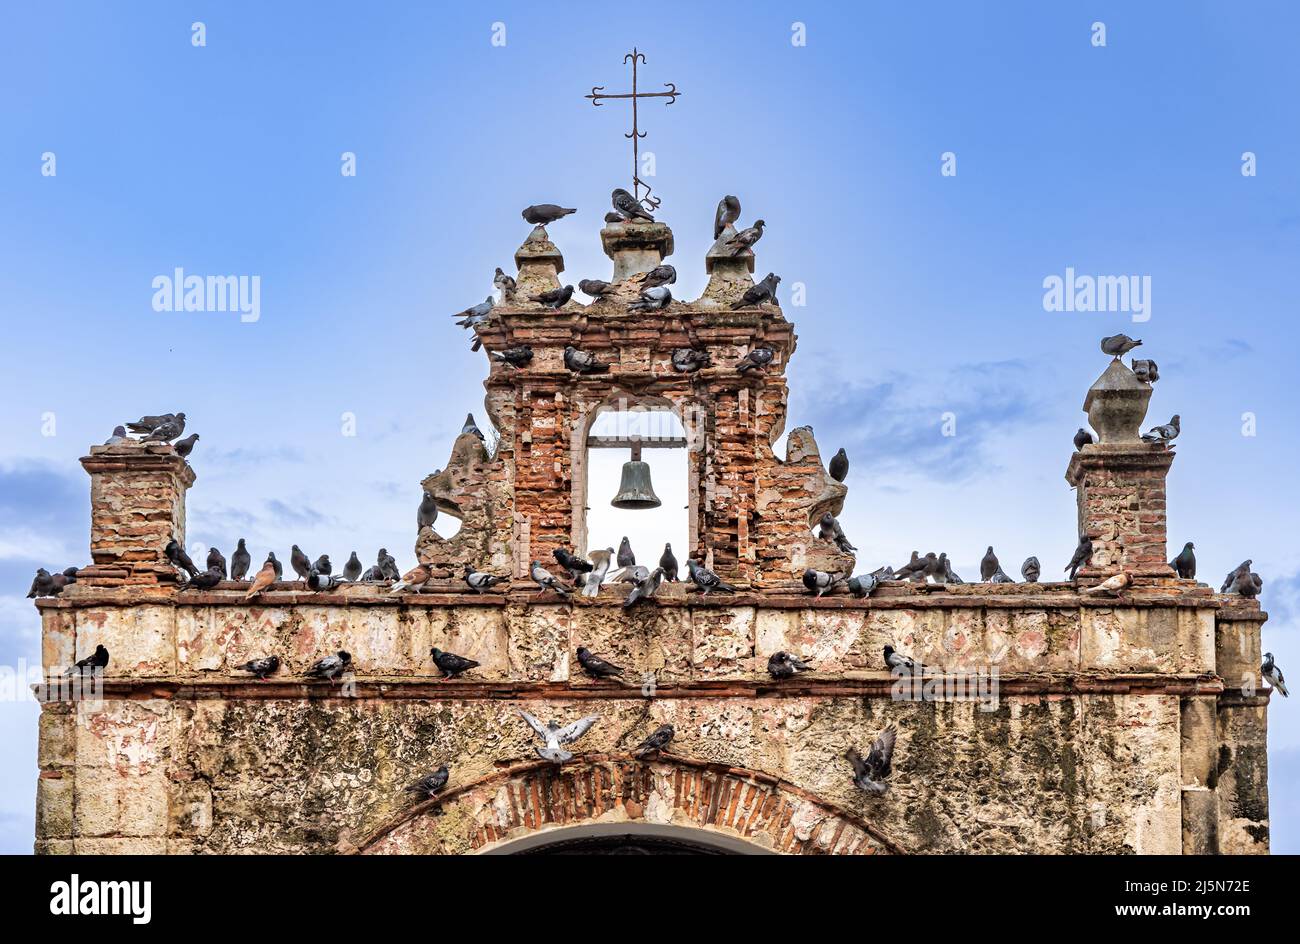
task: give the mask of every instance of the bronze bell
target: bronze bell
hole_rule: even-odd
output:
[[[631,449],[631,460],[624,463],[622,470],[620,489],[611,502],[612,506],[620,509],[637,510],[656,508],[661,505],[661,501],[652,489],[650,465],[641,460],[641,447],[639,442],[633,442]]]

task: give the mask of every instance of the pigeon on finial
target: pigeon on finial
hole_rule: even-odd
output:
[[[1141,435],[1142,442],[1167,444],[1173,441],[1180,434],[1180,416],[1175,414],[1168,423],[1156,426],[1146,433]]]
[[[849,554],[855,553],[857,549],[850,543],[838,521],[830,511],[823,513],[819,521],[818,538],[833,542],[842,553]]]
[[[731,195],[726,195],[719,201],[715,215],[714,232],[714,240],[718,240],[727,226],[735,223],[739,218],[741,211],[741,205],[738,197]]]
[[[1100,343],[1101,351],[1118,359],[1133,349],[1142,344],[1141,339],[1133,339],[1123,333],[1103,338]]]
[[[620,216],[623,221],[630,222],[639,219],[654,223],[653,218],[633,195],[624,189],[617,188],[612,191],[611,196],[613,208]]]
[[[725,247],[734,255],[738,255],[746,249],[751,248],[763,235],[765,224],[764,220],[759,219],[755,221],[754,225],[739,232],[725,243]]]
[[[536,225],[546,225],[577,212],[577,208],[567,208],[552,204],[541,204],[530,206],[524,209],[521,215],[526,222]]]

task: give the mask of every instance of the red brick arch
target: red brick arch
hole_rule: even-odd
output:
[[[751,843],[756,849],[787,854],[868,854],[904,852],[900,845],[853,812],[837,807],[770,774],[670,755],[648,762],[621,755],[589,754],[559,768],[542,761],[523,761],[469,784],[454,786],[439,797],[413,805],[344,851],[368,854],[455,854],[493,852],[519,840],[576,826],[631,824],[699,830],[727,841]]]

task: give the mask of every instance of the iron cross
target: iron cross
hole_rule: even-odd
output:
[[[668,99],[665,105],[672,105],[679,94],[674,83],[664,83],[667,90],[653,93],[639,92],[637,73],[638,60],[642,63],[646,62],[645,57],[634,47],[633,51],[625,56],[623,64],[632,63],[632,93],[614,94],[603,94],[603,86],[593,87],[591,93],[585,97],[592,100],[593,106],[600,106],[603,99],[631,99],[633,123],[631,133],[625,133],[625,137],[633,139],[633,195],[651,210],[657,209],[661,201],[650,196],[652,188],[639,178],[639,139],[647,137],[645,133],[638,130],[638,99],[645,98],[663,97]]]

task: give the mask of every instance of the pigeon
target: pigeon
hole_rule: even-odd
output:
[[[184,439],[179,440],[174,443],[173,447],[178,455],[184,458],[189,456],[192,452],[196,443],[200,438],[199,434],[194,433]]]
[[[604,222],[608,224],[614,224],[621,223],[625,221],[622,215],[611,211],[606,213],[603,218]]]
[[[1234,582],[1232,592],[1249,599],[1257,598],[1262,589],[1262,580],[1258,574],[1252,573],[1240,575]]]
[[[344,650],[339,650],[336,654],[325,657],[313,664],[304,674],[308,677],[312,677],[327,680],[333,680],[342,674],[351,666],[352,656]]]
[[[587,674],[596,679],[621,678],[625,673],[624,669],[593,654],[584,646],[579,646],[576,651],[577,658],[580,665]]]
[[[633,751],[635,757],[644,757],[660,753],[671,742],[675,735],[675,730],[672,724],[663,724],[642,741]]]
[[[1168,423],[1154,427],[1149,431],[1141,436],[1142,442],[1169,444],[1180,434],[1180,416],[1175,414]]]
[[[436,771],[423,777],[406,788],[405,792],[411,793],[426,799],[431,799],[444,789],[449,779],[449,769],[447,765],[442,765]]]
[[[1194,579],[1196,574],[1196,560],[1194,552],[1194,543],[1189,541],[1184,546],[1182,550],[1169,564],[1175,570],[1181,579]]]
[[[996,572],[1000,570],[1000,564],[992,546],[990,545],[981,561],[980,568],[981,580],[984,582],[990,582]]]
[[[493,282],[494,288],[498,290],[501,294],[501,302],[512,300],[517,288],[516,280],[504,272],[500,267],[496,267]]]
[[[463,578],[468,587],[478,594],[488,590],[500,583],[504,582],[506,578],[496,575],[477,571],[471,564],[465,562]]]
[[[390,580],[399,580],[401,575],[394,558],[387,552],[386,548],[381,547],[378,552],[377,559],[377,565],[379,568],[383,579]]]
[[[869,597],[879,584],[879,579],[870,573],[866,575],[851,577],[847,582],[847,586],[851,594],[857,598],[862,598]]]
[[[271,563],[274,569],[276,581],[282,579],[283,575],[283,568],[281,563],[275,556],[274,552],[268,552],[267,561]]]
[[[610,365],[599,362],[596,356],[569,345],[564,349],[564,365],[571,371],[582,374],[591,374],[609,372]]]
[[[425,490],[421,501],[417,509],[417,531],[434,525],[438,516],[438,509],[433,496],[429,491]]]
[[[614,551],[612,547],[591,552],[589,556],[593,564],[593,569],[588,573],[580,575],[575,581],[581,588],[582,597],[593,598],[598,597],[600,588],[608,572]]]
[[[826,511],[819,520],[818,538],[833,542],[842,553],[851,554],[857,550],[849,541],[845,535],[838,521],[832,513]]]
[[[206,560],[206,567],[210,570],[215,569],[219,571],[224,580],[227,574],[227,563],[225,558],[217,548],[214,547],[209,550]]]
[[[883,782],[890,775],[892,756],[896,741],[896,729],[891,725],[881,732],[874,741],[867,757],[863,759],[855,747],[850,747],[845,755],[853,767],[853,782],[863,792],[877,796],[883,795],[887,789],[887,784]]]
[[[674,370],[683,373],[693,373],[705,367],[713,366],[708,353],[699,351],[689,348],[679,348],[672,351],[671,362]]]
[[[1220,592],[1225,593],[1229,592],[1239,577],[1250,574],[1253,562],[1250,558],[1240,564],[1233,570],[1229,572],[1222,585]]]
[[[105,441],[104,445],[111,446],[127,441],[126,430],[125,426],[119,425],[114,428],[111,436]]]
[[[847,476],[849,469],[849,461],[846,452],[844,448],[840,448],[830,462],[828,471],[832,479],[838,482],[843,482]]]
[[[1273,654],[1269,652],[1264,655],[1264,661],[1261,666],[1260,672],[1263,679],[1269,683],[1271,687],[1285,697],[1289,696],[1282,671],[1276,666]]]
[[[629,538],[625,535],[622,539],[618,549],[616,561],[619,567],[624,568],[635,565],[636,559],[631,547]]]
[[[125,423],[125,428],[136,434],[150,434],[156,429],[166,424],[174,424],[179,420],[183,428],[185,413],[170,413],[159,415],[147,415],[134,422]]]
[[[298,545],[294,544],[291,549],[291,566],[300,579],[305,580],[311,571],[311,562],[308,556],[300,549]]]
[[[314,568],[306,579],[306,584],[309,589],[314,591],[321,592],[336,589],[344,582],[342,578],[328,574],[317,572]]]
[[[738,255],[745,250],[751,248],[763,235],[765,221],[760,219],[755,221],[754,225],[739,232],[725,243],[725,247],[731,251],[733,255]]]
[[[1086,565],[1090,562],[1093,550],[1091,538],[1085,535],[1080,537],[1079,543],[1069,563],[1065,569],[1071,581],[1075,580],[1078,569]]]
[[[363,568],[355,550],[353,550],[343,569],[343,577],[350,582],[355,582],[361,577]]]
[[[1115,595],[1132,585],[1132,576],[1124,571],[1112,576],[1093,586],[1079,592],[1084,595]]]
[[[642,204],[629,192],[621,188],[617,188],[612,191],[611,200],[614,211],[618,213],[624,222],[630,222],[640,219],[650,222],[654,222],[653,217],[647,212]]]
[[[661,264],[640,276],[640,281],[644,289],[672,284],[676,283],[677,275],[675,267],[669,264]]]
[[[530,578],[539,585],[539,596],[549,589],[567,598],[571,591],[565,587],[535,559],[530,566]]]
[[[223,579],[223,575],[219,569],[212,567],[207,570],[198,573],[190,577],[186,584],[187,588],[202,590],[211,590]]]
[[[932,579],[937,583],[946,583],[951,572],[951,565],[946,552],[937,555],[939,556],[928,563],[922,572],[925,577]]]
[[[544,725],[536,718],[520,708],[520,714],[544,743],[546,747],[535,747],[536,752],[540,757],[553,763],[561,764],[573,758],[573,753],[563,750],[563,746],[574,743],[581,737],[600,719],[599,715],[588,716],[563,727],[552,721]]]
[[[78,661],[64,673],[65,677],[83,674],[88,670],[93,674],[97,670],[105,669],[110,661],[109,651],[104,645],[99,644],[92,654]]]
[[[433,661],[443,674],[443,679],[455,678],[461,674],[479,666],[479,662],[433,647],[430,652]]]
[[[433,577],[429,566],[423,563],[419,563],[402,576],[400,580],[392,586],[390,593],[395,594],[404,591],[419,593],[427,582]]]
[[[905,579],[918,570],[923,572],[927,565],[926,561],[920,557],[917,551],[913,549],[909,562],[898,569],[894,574],[895,579]]]
[[[489,295],[484,302],[480,303],[455,314],[451,317],[458,319],[455,324],[466,329],[473,327],[486,321],[490,313],[495,306],[495,299]]]
[[[1041,565],[1036,556],[1030,556],[1022,564],[1020,571],[1023,578],[1027,583],[1037,583],[1041,574]]]
[[[773,273],[769,273],[764,279],[747,289],[739,299],[730,306],[732,310],[757,306],[765,302],[777,304],[776,293],[777,287],[781,279]]]
[[[532,348],[527,344],[505,349],[499,352],[489,352],[491,357],[507,364],[517,369],[522,368],[532,361],[534,354]]]
[[[251,587],[243,600],[248,601],[276,582],[277,576],[275,564],[269,557],[253,579]]]
[[[688,577],[705,596],[714,591],[729,593],[737,592],[736,588],[722,581],[715,573],[699,564],[692,559],[687,560]]]
[[[1101,351],[1118,359],[1133,349],[1142,344],[1141,339],[1135,340],[1122,333],[1104,338],[1100,341]]]
[[[658,567],[648,573],[644,579],[637,582],[623,603],[623,608],[628,609],[640,601],[649,599],[655,595],[665,578],[665,572],[662,567]]]
[[[312,568],[313,572],[328,576],[332,573],[332,564],[327,553],[319,556],[317,560],[313,563]]]
[[[567,285],[560,288],[549,290],[529,296],[529,300],[540,304],[553,310],[558,310],[571,300],[575,286]]]
[[[591,572],[594,565],[580,557],[574,555],[564,548],[558,548],[553,551],[553,555],[557,563],[568,572],[573,579],[580,574]]]
[[[536,225],[545,225],[559,220],[566,216],[576,213],[577,208],[567,208],[553,204],[541,204],[530,206],[524,209],[521,215],[526,222]]]
[[[1154,360],[1146,359],[1133,359],[1131,362],[1131,368],[1139,380],[1149,384],[1157,382],[1159,378],[1158,365]]]
[[[598,298],[616,291],[616,287],[612,283],[601,280],[591,279],[583,279],[578,282],[578,288],[585,294],[593,298]]]
[[[886,667],[888,671],[905,670],[910,673],[916,670],[915,660],[898,652],[890,645],[886,645],[883,649],[883,654]]]
[[[809,568],[804,571],[802,578],[802,583],[815,597],[819,598],[825,593],[831,590],[841,579],[840,575]]]
[[[1080,426],[1074,437],[1073,441],[1076,451],[1081,450],[1085,445],[1095,443],[1093,435],[1086,429]]]
[[[184,549],[174,538],[166,545],[164,553],[169,562],[178,568],[186,571],[188,575],[192,577],[198,573],[198,569]]]
[[[486,437],[478,427],[471,412],[467,413],[466,420],[459,435],[471,434],[475,435],[480,441],[486,443]]]
[[[778,651],[769,658],[767,669],[773,679],[789,679],[801,671],[811,671],[813,666],[794,656],[784,651]]]
[[[385,578],[382,571],[378,565],[373,565],[364,571],[360,579],[361,582],[385,582]]]
[[[894,581],[900,578],[888,564],[868,574],[873,578],[880,582],[887,581]]]
[[[650,569],[642,565],[630,565],[621,569],[612,579],[616,582],[635,584],[647,579],[650,574]]]
[[[237,547],[230,560],[230,580],[243,581],[246,577],[249,568],[251,564],[251,556],[246,547],[245,538],[240,538],[237,543]],[[209,564],[212,559],[212,551],[209,555]],[[222,564],[224,570],[224,560]]]
[[[277,672],[281,663],[279,657],[273,655],[268,657],[255,659],[234,667],[237,670],[249,672],[257,679],[264,680],[269,676]]]
[[[714,236],[715,241],[721,237],[722,233],[728,225],[734,224],[739,218],[741,211],[740,199],[732,195],[726,195],[719,202],[715,213]]]
[[[62,589],[45,568],[38,568],[27,597],[29,599],[46,596],[56,595]]]
[[[679,578],[679,564],[672,550],[670,543],[666,543],[662,554],[658,562],[659,568],[663,570],[665,579],[671,582],[677,582]]]
[[[929,575],[935,572],[939,564],[937,556],[933,552],[929,552],[919,560],[919,567],[911,570],[907,576],[908,581],[920,583],[926,583]]]
[[[628,311],[648,311],[665,309],[672,301],[671,290],[665,285],[642,289],[639,298],[628,305]]]
[[[763,369],[773,360],[775,353],[772,348],[759,346],[748,352],[745,356],[736,366],[737,372],[744,373],[751,369]]]

